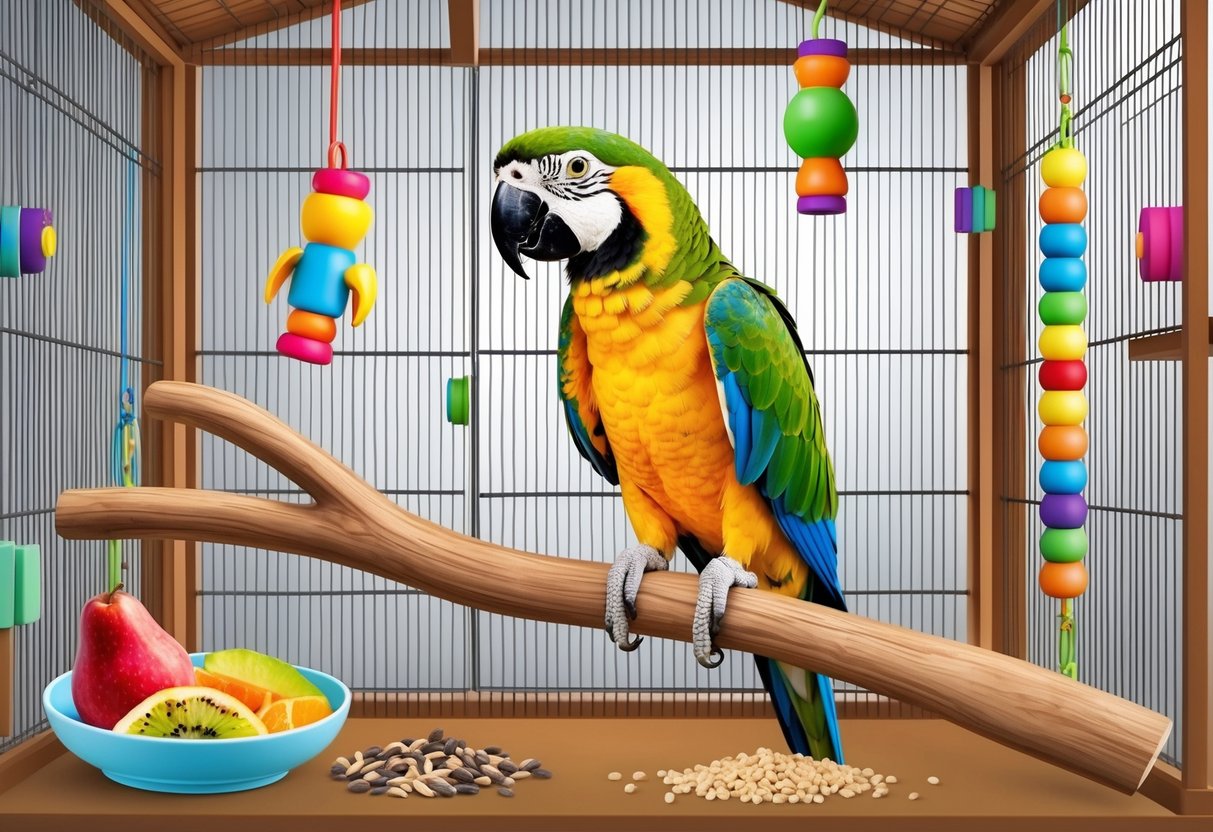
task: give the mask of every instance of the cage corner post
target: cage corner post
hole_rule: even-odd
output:
[[[997,358],[994,351],[995,262],[993,234],[967,234],[968,246],[968,457],[969,507],[968,520],[968,642],[987,649],[995,649],[994,617],[998,602],[995,578],[995,519],[998,512],[994,419],[996,414],[995,385]],[[967,68],[968,122],[968,183],[994,183],[995,167],[994,149],[999,113],[996,97],[998,90],[991,67],[972,63]]]
[[[195,271],[190,255],[196,248],[193,171],[196,161],[196,68],[186,63],[177,47],[123,0],[105,0],[117,26],[143,48],[156,64],[144,71],[142,99],[142,141],[144,148],[154,148],[160,165],[145,164],[142,173],[142,258],[144,273],[143,354],[159,359],[160,367],[148,361],[143,367],[142,388],[159,379],[195,381],[196,307],[193,294]],[[196,544],[179,541],[145,541],[140,596],[149,610],[173,636],[190,649],[196,648],[197,634],[193,570],[197,569]],[[196,485],[195,431],[180,425],[161,425],[150,421],[144,444],[144,479],[149,486],[186,487]]]
[[[1180,0],[1180,32],[1183,44],[1182,76],[1184,203],[1186,254],[1182,299],[1183,478],[1183,601],[1182,790],[1180,811],[1213,813],[1213,742],[1210,737],[1213,703],[1213,658],[1210,654],[1210,600],[1211,580],[1209,538],[1209,293],[1208,289],[1209,169],[1209,9],[1204,0]]]

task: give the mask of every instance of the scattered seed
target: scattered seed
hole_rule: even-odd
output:
[[[362,752],[364,758],[377,758],[384,750],[379,746],[372,746]]]
[[[940,783],[940,779],[936,776],[930,776],[927,778],[927,782],[932,785],[937,785]]]
[[[371,788],[369,793],[373,796],[377,796],[385,794],[389,791],[389,787],[385,786]]]
[[[444,736],[444,732],[442,728],[437,728],[430,732],[427,738],[429,742],[433,742],[441,740]]]
[[[427,756],[435,752],[442,752],[444,747],[444,743],[440,741],[431,741],[428,742],[420,748],[421,754]]]
[[[481,766],[486,765],[491,763],[488,757],[484,752],[480,751],[475,753],[474,758],[476,764]]]
[[[427,743],[427,739],[422,738],[414,740],[408,744],[408,751],[415,751],[419,749]]]
[[[507,787],[499,787],[498,790],[498,794],[503,797],[511,798],[514,797],[514,791]]]
[[[672,804],[675,800],[675,794],[672,792],[667,792],[664,797],[664,801],[668,804]]]
[[[919,799],[919,794],[916,792],[911,792],[908,796],[909,801],[910,800],[915,800]]]
[[[634,771],[631,778],[635,781],[642,781],[647,779],[647,774],[643,771]]]
[[[487,776],[482,775],[475,778],[473,782],[477,785],[483,787],[487,787],[491,785],[493,781]]]
[[[508,759],[504,759],[496,764],[497,768],[504,774],[508,775],[512,775],[518,771],[519,771],[519,767]]]
[[[455,787],[444,780],[436,779],[428,782],[429,787],[436,793],[445,797],[452,797],[457,793]]]
[[[435,796],[435,792],[422,780],[418,780],[413,783],[413,786],[415,792],[425,797],[429,797],[431,798]]]
[[[455,738],[448,738],[444,744],[443,749],[446,755],[449,756],[453,754],[458,745],[458,740]]]
[[[363,765],[362,761],[358,760],[353,763],[345,770],[345,774],[347,777],[351,777],[359,773],[362,769]]]
[[[363,760],[363,751],[356,751],[354,755],[355,761],[359,761]]]
[[[530,771],[533,777],[541,779],[550,779],[553,773],[546,769],[541,768],[537,768]]]
[[[500,784],[506,777],[494,766],[490,764],[486,764],[481,767],[482,773],[490,778],[494,782]]]
[[[470,783],[475,779],[476,775],[471,769],[461,767],[457,769],[452,770],[452,778],[465,784]]]
[[[634,783],[629,783],[624,786],[624,793],[631,794],[635,792],[637,788]]]
[[[491,755],[502,755],[502,747],[493,745],[495,746],[488,746],[483,749],[484,753]]]
[[[622,774],[616,771],[612,771],[607,775],[607,779],[611,781],[617,781],[622,779]]]
[[[850,789],[845,788],[840,790],[839,795],[840,793],[841,797],[849,799],[855,796],[856,792]]]
[[[392,754],[403,753],[407,748],[407,744],[403,741],[396,741],[398,742],[393,742],[384,748],[384,753],[394,753]]]
[[[895,784],[899,781],[896,776],[891,775],[884,778],[884,782],[891,784]]]
[[[522,779],[527,779],[532,777],[532,772],[528,771],[519,771],[511,775],[511,779],[515,780]]]
[[[340,756],[335,760],[334,765],[339,765],[343,768],[348,768],[351,764],[350,760],[343,756]]]
[[[363,774],[374,771],[385,765],[385,762],[381,760],[377,760],[364,766],[362,770]]]
[[[457,793],[462,794],[474,795],[479,793],[480,787],[471,783],[460,783],[454,786]]]
[[[347,787],[349,791],[356,793],[364,793],[369,791],[371,787],[369,783],[364,780],[356,780],[350,781]]]
[[[532,771],[541,766],[541,762],[533,758],[527,758],[518,765],[519,770]]]
[[[398,787],[392,787],[387,790],[387,795],[404,799],[408,799],[409,793]]]

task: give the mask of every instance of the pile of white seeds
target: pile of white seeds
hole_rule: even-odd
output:
[[[868,793],[874,798],[881,798],[889,793],[889,786],[897,782],[897,777],[878,774],[872,769],[841,765],[827,759],[818,761],[800,754],[789,755],[760,747],[755,754],[741,754],[678,771],[672,769],[657,772],[670,789],[663,799],[670,804],[681,794],[692,794],[710,801],[735,799],[755,804],[766,803],[822,803],[833,794],[848,799]]]

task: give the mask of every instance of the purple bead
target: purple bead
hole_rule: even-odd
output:
[[[1050,528],[1068,529],[1081,527],[1085,521],[1088,508],[1084,497],[1080,494],[1045,494],[1040,506],[1040,516],[1044,525]]]
[[[847,44],[841,40],[825,38],[817,38],[802,41],[798,48],[798,57],[809,55],[826,55],[847,58]]]
[[[809,215],[832,215],[846,213],[846,197],[834,195],[812,195],[799,197],[797,204],[798,213]]]
[[[40,274],[45,268],[47,259],[42,251],[42,236],[44,228],[53,224],[51,210],[23,208],[21,212],[20,227],[20,249],[21,271],[25,274]]]

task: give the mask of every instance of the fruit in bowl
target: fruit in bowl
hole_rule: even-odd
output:
[[[48,686],[42,697],[49,724],[66,748],[86,762],[102,770],[112,780],[136,788],[169,793],[224,793],[256,788],[281,780],[288,772],[314,758],[333,742],[345,721],[352,697],[348,688],[336,678],[309,668],[293,668],[320,691],[331,713],[308,724],[272,734],[262,720],[266,732],[248,736],[175,737],[161,725],[162,737],[140,732],[132,719],[133,734],[86,725],[79,715],[72,700],[72,672],[60,676]],[[227,707],[253,726],[258,718],[238,700],[234,706],[222,691],[206,689],[202,696],[213,700],[209,707],[226,700]],[[165,692],[160,705],[170,699],[174,708],[187,697]],[[191,654],[193,667],[203,669],[204,654]],[[208,726],[223,734],[223,724]],[[192,723],[177,719],[193,733]],[[167,706],[162,714],[167,725]],[[291,701],[283,698],[271,704]]]

